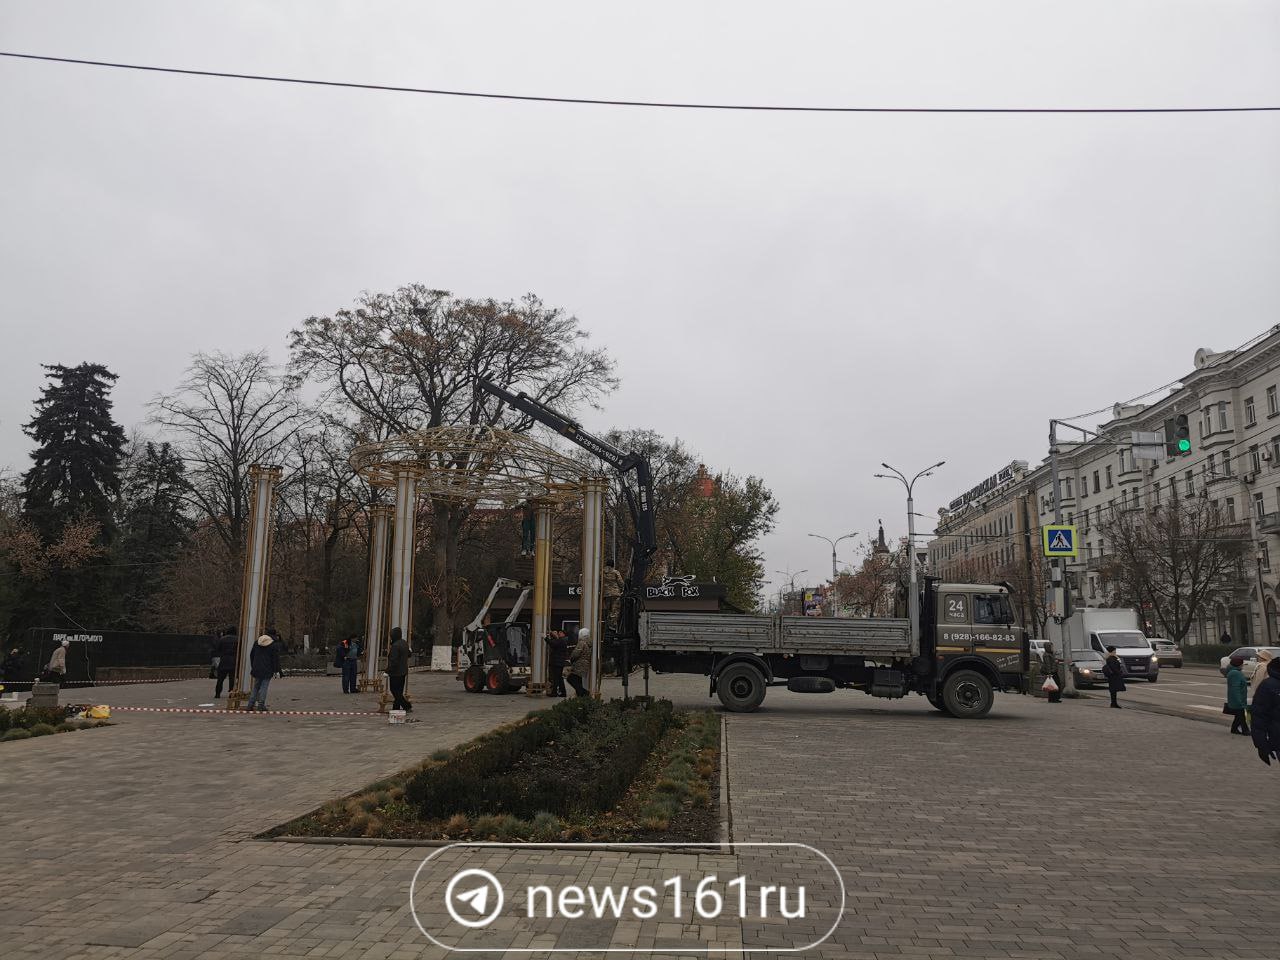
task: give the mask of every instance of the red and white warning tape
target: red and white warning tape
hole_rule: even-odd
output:
[[[318,711],[296,710],[269,710],[265,712],[208,708],[180,707],[110,706],[113,712],[179,713],[236,716],[386,716],[376,711]]]
[[[82,689],[122,685],[185,682],[189,681],[214,682],[206,676],[195,677],[182,677],[112,680],[95,681],[79,680],[66,681],[62,685],[62,689]],[[323,675],[325,670],[308,668],[304,669],[286,671],[285,678],[300,676]],[[0,681],[0,684],[7,688],[21,687],[28,688],[36,681]]]

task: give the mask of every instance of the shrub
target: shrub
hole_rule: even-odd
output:
[[[449,818],[445,826],[445,831],[450,835],[458,835],[466,833],[471,827],[470,821],[466,815],[462,814],[456,814]]]
[[[534,839],[544,841],[552,840],[559,836],[562,828],[560,820],[550,812],[540,811],[534,816],[531,826],[531,835]]]
[[[7,708],[0,706],[0,735],[11,728],[12,720],[10,712]]]
[[[57,732],[70,732],[79,729],[77,725],[70,722],[65,721],[58,724],[55,728]]]
[[[32,736],[29,730],[22,728],[15,728],[7,731],[0,736],[0,741],[10,741],[29,738]]]
[[[36,723],[30,727],[30,734],[33,736],[44,736],[56,733],[55,727],[48,723]]]

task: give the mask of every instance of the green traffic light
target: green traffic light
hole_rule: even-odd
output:
[[[1187,439],[1180,439],[1177,444],[1179,452],[1184,453],[1190,452],[1191,448],[1191,442]]]

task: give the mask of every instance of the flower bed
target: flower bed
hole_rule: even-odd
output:
[[[563,702],[448,751],[443,751],[419,766],[267,832],[266,836],[311,836],[457,840],[715,840],[719,821],[715,800],[718,786],[719,720],[712,712],[676,713],[665,700],[645,708],[579,698]]]
[[[69,721],[62,710],[52,709],[25,708],[12,711],[0,705],[0,743],[34,737],[74,731],[109,725],[109,720],[91,720]]]

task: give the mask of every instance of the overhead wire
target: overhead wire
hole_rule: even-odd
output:
[[[166,74],[384,92],[534,103],[670,109],[794,113],[977,114],[1192,114],[1280,112],[1280,105],[1173,106],[1166,107],[1001,107],[979,106],[940,107],[922,106],[832,106],[785,104],[755,104],[649,100],[501,93],[321,79],[215,70],[206,70],[5,51],[0,51],[0,56],[14,59]]]

